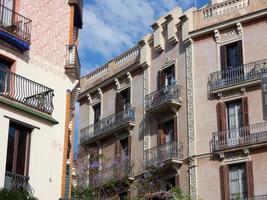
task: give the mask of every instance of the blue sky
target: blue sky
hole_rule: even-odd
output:
[[[82,68],[81,70],[82,76],[86,74],[105,63],[114,57],[133,46],[145,35],[151,31],[150,25],[161,16],[167,13],[176,6],[180,6],[185,10],[195,5],[199,8],[206,4],[210,0],[184,0],[84,0],[83,20],[84,24],[79,36],[79,54]],[[77,116],[75,126],[75,151],[77,151],[77,146],[78,124],[79,119]]]

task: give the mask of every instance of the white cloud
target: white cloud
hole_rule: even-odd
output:
[[[193,4],[194,0],[121,0],[94,0],[84,6],[84,25],[80,35],[80,52],[82,52],[81,57],[86,59],[86,54],[94,53],[102,56],[106,61],[119,54],[124,50],[132,46],[148,32],[150,32],[150,26],[157,18],[166,13],[171,9],[179,5],[184,8],[187,8]],[[94,61],[93,63],[102,63],[105,61]],[[89,70],[92,66],[85,67]]]

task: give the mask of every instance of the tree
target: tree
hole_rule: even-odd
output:
[[[36,200],[38,199],[32,196],[25,190],[12,190],[4,188],[2,189],[0,189],[0,200]]]
[[[118,194],[125,191],[125,188],[129,187],[131,181],[131,177],[133,170],[133,164],[128,156],[119,155],[112,158],[108,158],[103,155],[99,153],[99,149],[95,146],[90,148],[80,147],[76,164],[75,168],[77,176],[77,186],[78,187],[74,188],[73,197],[77,198],[86,199],[99,199],[107,197]]]

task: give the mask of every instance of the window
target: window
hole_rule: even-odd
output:
[[[176,66],[172,65],[170,66],[165,69],[164,69],[159,72],[159,86],[160,88],[165,86],[172,85],[175,83],[175,67]]]
[[[227,104],[227,113],[228,129],[236,129],[243,126],[243,118],[241,105],[241,101],[234,101],[236,102],[231,102]]]
[[[127,109],[130,105],[130,88],[128,88],[122,91],[117,93],[116,96],[115,105],[115,109],[116,113],[120,112],[125,109]]]
[[[230,199],[236,199],[243,198],[247,198],[247,183],[246,172],[246,168],[245,164],[241,164],[237,165],[229,166],[229,177]]]
[[[173,66],[169,67],[163,71],[165,75],[165,83],[166,87],[168,85],[172,85],[175,80],[174,66],[172,65]]]
[[[9,74],[10,68],[11,64],[4,60],[1,60],[0,58],[0,92],[6,92],[8,90],[9,86],[9,80],[8,82]]]
[[[221,199],[226,200],[245,199],[254,197],[254,189],[253,170],[252,161],[247,161],[244,163],[229,165],[222,165],[220,168],[220,181]]]
[[[94,114],[94,123],[96,123],[100,121],[101,108],[101,104],[99,103],[93,106]]]
[[[221,48],[221,63],[222,69],[226,70],[227,69],[231,68],[238,67],[243,64],[242,47],[242,41],[238,41],[238,42],[231,43],[223,46]]]
[[[8,142],[7,154],[6,163],[6,171],[9,172],[16,174],[27,176],[28,174],[29,161],[30,147],[30,134],[32,130],[29,129],[20,125],[19,125],[12,122],[11,121],[9,129]]]
[[[129,148],[128,147],[128,138],[124,138],[126,139],[120,140],[121,152],[121,156],[124,157],[128,157]]]
[[[123,104],[123,109],[125,109],[129,107],[130,103],[130,88],[126,88],[128,89],[123,90],[121,93]]]
[[[174,140],[174,120],[172,120],[159,124],[159,136],[158,134],[159,140],[159,144],[162,144],[170,142]]]
[[[12,12],[8,11],[11,10],[13,10],[15,5],[15,0],[0,0],[0,5],[2,5],[7,8],[9,9],[3,9],[1,6],[0,11],[0,15],[5,17],[1,20],[1,24],[2,22],[3,26],[10,26],[12,23]]]
[[[166,180],[165,179],[164,189],[165,191],[169,191],[173,188],[171,187],[175,187],[175,177],[171,177],[173,178],[170,178]]]

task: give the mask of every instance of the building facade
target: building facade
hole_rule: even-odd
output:
[[[237,199],[267,199],[265,186],[267,179],[264,173],[266,169],[266,146],[267,139],[266,124],[263,118],[262,93],[261,80],[266,70],[265,46],[267,45],[266,34],[266,10],[267,2],[263,0],[214,0],[200,9],[192,8],[183,12],[180,8],[176,8],[157,20],[152,26],[153,32],[145,36],[136,46],[85,76],[81,78],[80,109],[80,130],[79,139],[80,147],[87,150],[90,160],[89,170],[83,177],[83,184],[95,189],[102,188],[109,183],[119,181],[124,177],[126,182],[121,189],[109,194],[115,199],[138,195],[143,185],[135,190],[131,187],[139,177],[148,177],[156,168],[159,176],[152,189],[147,192],[152,200],[154,193],[170,190],[173,186],[179,187],[193,199],[220,199],[224,200]],[[118,174],[115,167],[105,168],[107,160],[118,160],[127,159],[126,165],[134,165],[132,171],[127,167]]]
[[[266,150],[267,134],[266,123],[263,118],[261,80],[266,70],[266,56],[265,49],[267,45],[266,34],[267,27],[266,22],[267,1],[239,0],[237,1],[225,1],[213,4],[194,13],[194,29],[191,33],[193,54],[192,58],[194,103],[195,107],[194,111],[196,140],[196,152],[195,161],[197,173],[197,183],[196,187],[197,195],[202,199],[209,200],[217,196],[224,200],[241,198],[266,199],[267,190],[264,186],[267,182],[267,177],[263,174],[267,171],[266,162],[267,154]]]
[[[77,96],[79,84],[80,70],[79,59],[77,51],[79,29],[82,28],[82,1],[66,1],[62,2],[56,1],[0,0],[0,124],[1,130],[0,153],[0,188],[4,187],[10,189],[25,189],[39,199],[49,200],[70,197],[70,180],[72,160],[73,127],[72,123],[74,119],[74,102]]]

